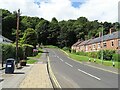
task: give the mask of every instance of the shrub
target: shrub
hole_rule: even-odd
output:
[[[67,47],[63,47],[62,49],[66,51],[69,51],[71,49]]]
[[[33,46],[28,44],[21,44],[19,45],[23,48],[24,58],[25,59],[27,59],[28,56],[32,56],[33,54]]]
[[[78,55],[86,56],[86,52],[80,51],[82,52],[76,52],[77,56]]]
[[[103,55],[103,59],[106,60],[112,60],[113,54],[115,54],[115,50],[102,50],[104,51],[100,50],[98,53],[98,57],[100,60],[102,55]]]
[[[87,51],[86,56],[93,58],[98,58],[98,52],[88,52]]]
[[[11,44],[2,44],[2,59],[3,63],[7,58],[14,58],[15,60],[15,47]]]
[[[112,56],[112,60],[120,62],[120,54],[113,54]]]

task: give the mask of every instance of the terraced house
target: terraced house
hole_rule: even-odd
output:
[[[101,50],[105,49],[110,50],[115,50],[119,52],[120,48],[120,31],[112,32],[114,28],[111,28],[109,34],[101,36],[99,33],[99,37],[96,38],[83,41],[80,41],[80,40],[74,44],[73,44],[71,48],[77,52],[81,51],[88,52],[92,52]]]

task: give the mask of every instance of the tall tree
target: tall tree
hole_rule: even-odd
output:
[[[41,43],[45,45],[48,44],[48,39],[47,39],[49,32],[48,34],[49,24],[50,24],[49,21],[45,20],[41,20],[36,26],[36,31],[38,34],[38,43],[41,44]]]
[[[21,38],[21,43],[25,44],[29,44],[34,46],[35,48],[37,44],[37,34],[35,30],[31,28],[28,28],[25,32],[22,39]]]

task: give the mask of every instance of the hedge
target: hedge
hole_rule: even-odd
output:
[[[113,56],[112,60],[120,62],[120,54],[113,54]]]
[[[16,56],[16,46],[13,44],[0,44],[1,47],[2,45],[2,61],[5,62],[6,60],[6,59],[10,58],[14,58],[15,60]],[[33,47],[29,45],[25,46],[27,45],[23,46],[25,45],[21,46],[19,44],[18,51],[18,56],[19,60],[26,59],[24,58],[28,56],[32,56],[33,54],[33,50],[32,52],[33,48]],[[25,56],[24,55],[25,52]],[[26,48],[25,49],[25,47],[26,47]]]

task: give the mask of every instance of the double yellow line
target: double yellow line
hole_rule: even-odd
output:
[[[51,68],[49,56],[47,56],[48,60],[48,64],[49,72],[51,78],[55,84],[56,88],[62,89],[55,76]]]

